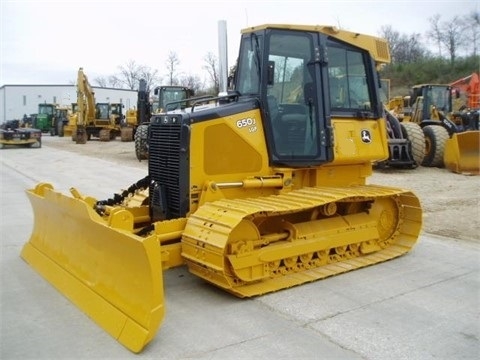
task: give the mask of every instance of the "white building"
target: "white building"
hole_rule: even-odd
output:
[[[4,85],[0,87],[0,125],[8,120],[22,119],[24,115],[36,114],[38,111],[38,103],[53,103],[61,105],[70,105],[77,102],[77,94],[76,85]],[[123,103],[125,106],[124,111],[137,106],[137,91],[133,90],[108,88],[96,87],[92,87],[95,92],[96,102],[100,102]]]

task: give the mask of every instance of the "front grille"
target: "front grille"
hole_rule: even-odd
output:
[[[188,211],[189,198],[188,191],[189,168],[188,159],[189,138],[188,133],[188,127],[182,123],[182,117],[177,115],[174,117],[166,115],[161,115],[153,117],[150,125],[148,138],[149,150],[149,172],[151,180],[150,189],[150,198],[151,218],[155,221],[180,217],[184,217]]]

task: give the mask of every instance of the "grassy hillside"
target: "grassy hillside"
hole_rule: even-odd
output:
[[[426,58],[419,61],[406,64],[390,64],[383,69],[380,74],[382,78],[390,79],[390,86],[391,96],[403,96],[408,95],[410,89],[413,85],[425,83],[429,83],[448,84],[454,81],[468,76],[474,72],[480,72],[480,56],[473,56],[465,58],[460,58],[456,59],[454,65],[448,60],[441,58]]]

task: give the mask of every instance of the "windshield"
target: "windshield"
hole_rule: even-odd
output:
[[[52,115],[53,113],[53,107],[51,106],[39,106],[39,114]]]
[[[122,113],[122,106],[123,108],[122,104],[111,104],[111,113],[117,115],[118,115]]]
[[[165,109],[165,105],[169,103],[187,99],[187,91],[184,87],[174,88],[169,88],[163,87],[165,88],[160,88],[158,99],[154,99],[152,106],[152,113],[159,113],[165,111],[169,111],[177,109],[181,106],[183,108],[187,104],[183,103],[172,104],[168,109]]]
[[[450,106],[451,108],[451,88],[448,86],[431,86],[427,92],[425,101],[426,101],[428,106],[434,106],[438,109],[442,111],[447,112],[451,111]]]
[[[97,104],[96,107],[96,118],[99,119],[108,119],[109,117],[109,109],[110,105],[108,104]]]

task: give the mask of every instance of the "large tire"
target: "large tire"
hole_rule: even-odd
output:
[[[58,121],[57,126],[57,132],[59,137],[63,137],[64,135],[64,125],[63,121],[59,120],[61,121]]]
[[[425,137],[422,128],[418,124],[411,122],[401,123],[402,132],[404,136],[408,139],[411,145],[411,155],[417,166],[421,165],[423,161],[425,154],[426,143],[425,142]]]
[[[139,161],[148,159],[148,130],[149,126],[147,125],[141,125],[137,127],[134,137],[135,145],[135,150],[136,156]]]
[[[443,167],[444,165],[443,157],[444,155],[445,144],[449,137],[447,130],[440,125],[428,125],[423,128],[423,132],[425,137],[425,156],[422,163],[422,166],[431,167]]]
[[[110,132],[110,140],[115,140],[117,136],[117,130],[115,129],[111,129]]]
[[[111,133],[110,129],[101,129],[99,132],[99,140],[103,142],[109,142],[111,139]]]
[[[131,127],[122,127],[121,130],[121,141],[124,142],[129,142],[133,140],[133,128]]]

